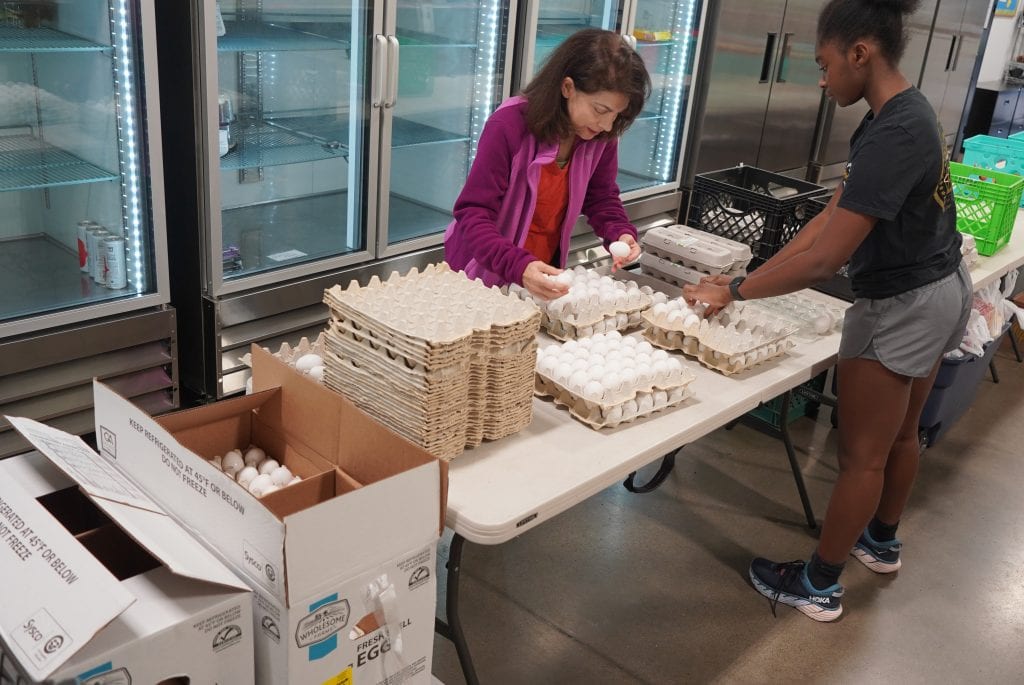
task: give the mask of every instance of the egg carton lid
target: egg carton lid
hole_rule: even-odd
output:
[[[673,231],[678,234],[692,236],[704,241],[719,245],[730,250],[736,263],[746,262],[748,265],[753,255],[752,248],[747,244],[689,226],[682,224],[675,224],[663,228]]]
[[[718,274],[733,268],[737,262],[732,250],[716,243],[686,232],[680,231],[670,226],[650,228],[643,236],[641,244],[645,252],[655,251],[659,254],[711,273]]]
[[[671,397],[675,394],[675,399],[642,413],[638,413],[633,417],[612,422],[604,418],[610,410],[625,404],[628,400],[612,405],[604,405],[585,400],[562,386],[545,377],[538,375],[535,393],[539,396],[552,398],[556,405],[565,407],[574,418],[596,430],[615,427],[679,405],[695,395],[690,386],[677,386],[665,391]],[[646,391],[653,396],[654,390]]]

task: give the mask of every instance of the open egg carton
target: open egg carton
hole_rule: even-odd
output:
[[[321,332],[316,339],[311,343],[307,337],[302,337],[297,345],[293,347],[287,342],[282,343],[277,352],[273,352],[268,348],[263,348],[278,359],[318,382],[323,384],[325,371],[324,356],[326,341],[325,333]],[[239,358],[244,365],[252,367],[251,354],[247,352]],[[246,385],[247,392],[251,392],[251,378]]]
[[[595,429],[615,426],[679,404],[692,396],[691,384],[695,377],[682,361],[663,350],[657,350],[648,342],[613,331],[606,334],[598,333],[591,337],[547,346],[537,352],[536,394],[543,396],[551,396],[557,404],[566,407],[572,416]]]
[[[449,459],[486,439],[499,439],[520,430],[532,421],[533,380],[540,315],[534,304],[510,297],[454,271],[444,264],[399,275],[396,271],[385,282],[374,276],[365,288],[354,281],[346,288],[335,286],[326,291],[324,300],[332,312],[325,338],[325,385],[345,395],[386,426],[440,458]]]
[[[842,309],[811,298],[799,293],[792,293],[784,295],[764,298],[744,303],[747,309],[761,309],[769,315],[776,316],[796,326],[795,336],[810,339],[826,335],[841,328],[844,314]]]
[[[668,226],[654,227],[645,232],[641,242],[645,254],[657,256],[669,262],[681,265],[706,274],[744,275],[752,257],[752,252],[749,246],[729,239],[683,225],[677,224]]]
[[[743,306],[744,303],[733,303],[711,317],[702,318],[703,308],[691,309],[680,297],[661,305],[657,305],[644,314],[646,338],[659,347],[680,350],[696,359],[706,366],[727,375],[738,373],[786,353],[794,345],[790,337],[797,329],[796,325],[757,308]]]
[[[640,286],[632,281],[621,281],[578,266],[552,277],[558,282],[569,286],[569,293],[550,302],[535,297],[524,288],[513,284],[508,287],[509,294],[534,302],[541,310],[543,327],[553,337],[560,340],[577,339],[611,331],[623,331],[641,326],[641,312],[652,305],[655,300],[655,293],[649,286]]]

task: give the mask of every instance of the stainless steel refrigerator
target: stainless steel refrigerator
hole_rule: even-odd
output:
[[[153,6],[150,1],[110,0],[17,0],[0,2],[0,216],[0,414],[30,416],[75,433],[93,432],[91,379],[97,375],[150,412],[160,412],[177,406],[175,319],[169,300]],[[0,457],[28,448],[0,418]]]
[[[817,15],[823,3],[819,0],[767,0],[756,2],[722,0],[717,3],[716,30],[712,60],[705,68],[708,87],[702,121],[701,140],[695,167],[697,173],[731,167],[743,163],[803,178],[810,160],[821,100],[818,69],[814,59]]]
[[[170,211],[173,266],[181,265],[180,278],[172,282],[174,301],[180,313],[183,351],[182,383],[200,400],[241,392],[249,373],[239,360],[253,341],[272,347],[322,330],[327,313],[321,302],[324,287],[443,259],[442,236],[469,168],[485,119],[509,92],[510,29],[516,6],[507,0],[414,2],[395,0],[195,0],[161,6],[162,86],[175,97],[163,106],[168,125],[168,168],[197,169],[199,187],[174,188]]]
[[[643,58],[652,77],[653,91],[643,111],[619,143],[619,171],[617,181],[629,216],[641,231],[653,225],[675,222],[680,202],[680,184],[683,161],[687,153],[684,143],[693,112],[691,88],[696,68],[706,3],[699,0],[526,0],[520,8],[514,80],[518,89],[526,85],[547,56],[570,34],[587,26],[620,32]],[[582,217],[575,230],[573,263],[587,262],[608,258]]]

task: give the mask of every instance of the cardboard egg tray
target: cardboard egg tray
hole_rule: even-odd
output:
[[[653,325],[645,329],[643,336],[654,345],[668,350],[679,350],[696,359],[705,366],[727,375],[735,374],[771,360],[787,352],[793,345],[792,341],[786,338],[754,347],[743,353],[729,353],[716,350],[702,343],[694,336],[687,335],[681,331],[661,328]]]
[[[442,459],[449,459],[486,439],[496,439],[519,431],[532,421],[533,378],[536,359],[536,339],[541,317],[536,305],[507,296],[443,265],[401,275],[393,274],[384,282],[374,277],[364,289],[354,283],[343,290],[339,285],[324,292],[331,315],[325,339],[325,384],[348,397],[388,427]]]
[[[636,391],[632,397],[613,404],[607,404],[577,395],[554,380],[540,373],[536,374],[535,394],[552,397],[555,403],[566,408],[573,417],[594,429],[611,428],[678,405],[690,398],[694,393],[690,386],[695,377],[687,369],[682,382],[667,387],[653,386]],[[655,394],[660,391],[666,393],[666,401],[627,419],[622,417],[622,408],[629,402],[639,403],[642,398],[650,397],[653,404]]]
[[[619,311],[613,314],[606,314],[601,318],[588,324],[571,323],[563,319],[549,316],[546,312],[542,316],[542,325],[551,337],[563,341],[588,337],[596,333],[606,333],[613,330],[624,331],[639,327],[642,322],[641,315],[646,306],[629,310]]]
[[[302,337],[297,345],[293,347],[287,341],[281,344],[277,352],[272,352],[267,348],[263,348],[274,357],[293,367],[297,359],[308,354],[316,354],[322,358],[325,350],[325,333],[321,332],[316,339],[311,343],[307,337]],[[247,352],[238,359],[247,366],[252,367],[251,354]]]
[[[672,225],[651,228],[645,234],[641,242],[645,252],[708,274],[743,274],[752,259],[752,252],[748,246],[717,236],[681,225]]]

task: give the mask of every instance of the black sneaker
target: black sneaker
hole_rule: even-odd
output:
[[[866,528],[850,553],[875,573],[891,573],[897,571],[901,568],[900,556],[902,545],[898,539],[880,542],[873,539]]]
[[[837,619],[842,613],[841,598],[844,591],[841,585],[835,584],[823,590],[818,590],[813,587],[807,577],[805,561],[777,563],[761,558],[755,558],[751,564],[749,572],[750,578],[756,590],[771,600],[772,611],[774,616],[776,604],[780,602],[793,607],[816,621],[827,622]]]

